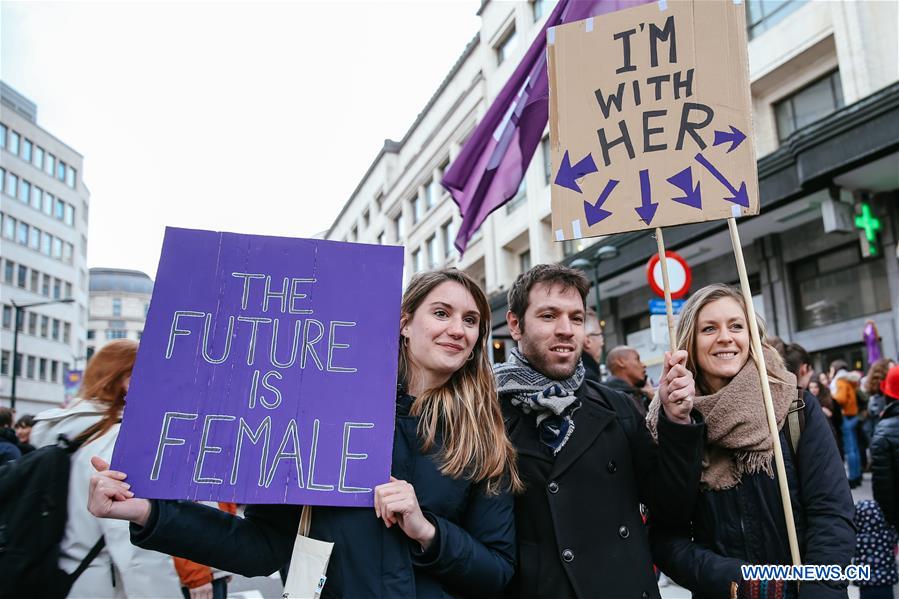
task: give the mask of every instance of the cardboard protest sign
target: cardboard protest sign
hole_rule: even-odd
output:
[[[389,480],[393,439],[403,248],[167,228],[155,286],[113,458],[113,468],[127,472],[132,491],[140,498],[219,500],[243,503],[278,503],[351,506],[372,506],[373,487]]]
[[[744,5],[726,1],[664,0],[553,28],[547,35],[548,67],[550,83],[550,135],[552,151],[552,217],[556,241],[759,213],[759,201],[754,144],[748,138],[752,130]]]

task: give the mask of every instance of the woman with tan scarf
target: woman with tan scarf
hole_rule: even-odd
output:
[[[677,345],[688,352],[687,368],[693,373],[698,393],[693,405],[704,415],[708,433],[700,493],[693,510],[691,527],[679,529],[654,526],[651,531],[653,557],[663,571],[680,585],[692,590],[694,599],[773,598],[829,599],[847,597],[846,582],[803,582],[797,589],[794,583],[743,581],[740,566],[747,564],[791,564],[786,528],[774,467],[773,443],[769,434],[758,373],[751,346],[744,298],[736,289],[723,285],[711,285],[698,290],[683,306],[677,331]],[[837,448],[817,400],[809,392],[798,398],[795,376],[787,371],[779,355],[766,343],[763,322],[758,322],[784,458],[803,563],[848,565],[855,549],[854,507]],[[783,430],[790,409],[804,410],[805,422],[794,456]],[[646,422],[655,435],[659,406],[658,397],[651,404]]]

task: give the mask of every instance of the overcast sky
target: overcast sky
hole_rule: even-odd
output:
[[[91,193],[88,265],[139,269],[154,277],[165,225],[260,234],[309,236],[329,227],[387,138],[400,140],[479,27],[478,0],[383,2],[95,2],[4,2],[0,3],[1,79],[38,105],[38,124],[85,156],[83,178]]]

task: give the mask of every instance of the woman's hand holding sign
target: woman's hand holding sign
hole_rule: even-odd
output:
[[[382,518],[388,528],[397,523],[407,536],[420,544],[423,551],[428,548],[436,533],[435,527],[423,514],[418,502],[414,487],[409,483],[390,476],[390,482],[377,486],[374,491],[374,506],[377,517]]]
[[[107,462],[99,457],[95,456],[90,459],[92,464],[98,472],[91,477],[88,501],[88,511],[96,517],[110,518],[130,521],[141,526],[145,526],[150,514],[150,503],[147,499],[135,498],[129,484],[124,481],[127,475],[122,472],[110,470]]]
[[[695,385],[692,373],[686,368],[687,352],[683,350],[678,350],[673,353],[665,351],[663,367],[658,393],[666,415],[672,422],[687,424],[691,422],[690,414],[692,410],[695,393]]]

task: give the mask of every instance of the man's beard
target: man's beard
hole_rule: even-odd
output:
[[[560,370],[560,366],[550,364],[547,356],[543,354],[529,343],[524,336],[520,343],[521,352],[528,361],[533,369],[550,379],[555,380],[563,380],[569,378],[574,375],[581,357],[582,352],[582,348],[578,349],[573,352],[576,357],[571,366],[570,369]],[[552,354],[548,349],[547,353]]]

